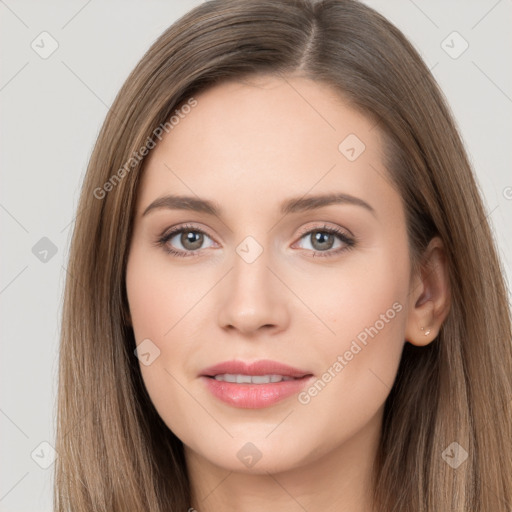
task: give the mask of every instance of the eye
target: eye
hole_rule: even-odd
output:
[[[157,244],[162,246],[166,252],[178,256],[195,256],[198,250],[202,249],[206,238],[212,240],[204,231],[193,226],[185,226],[187,225],[177,227],[166,233],[157,240]]]
[[[156,244],[163,247],[166,252],[175,256],[183,257],[198,256],[200,250],[205,248],[203,246],[206,239],[213,241],[203,230],[192,225],[183,225],[174,228],[170,231],[163,234],[157,239]],[[311,249],[305,248],[313,252],[313,257],[325,257],[334,256],[355,246],[356,242],[354,238],[337,228],[324,225],[307,231],[302,234],[300,240],[304,239],[310,243]]]
[[[309,242],[314,257],[318,256],[323,257],[327,257],[336,255],[355,246],[355,239],[339,229],[334,227],[323,226],[309,230],[301,236],[301,240],[304,239]],[[335,250],[331,250],[335,245],[338,240],[338,246]]]

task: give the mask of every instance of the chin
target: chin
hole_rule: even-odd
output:
[[[192,451],[196,457],[208,460],[212,464],[223,469],[239,473],[256,474],[278,473],[296,469],[303,465],[307,464],[308,460],[318,457],[313,447],[309,450],[302,444],[295,440],[286,445],[281,438],[277,436],[271,441],[264,437],[268,434],[252,437],[247,432],[243,437],[220,440],[214,440],[207,446],[201,446],[202,443],[186,443],[187,449]],[[296,447],[302,446],[300,452]]]

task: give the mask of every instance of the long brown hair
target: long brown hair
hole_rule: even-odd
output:
[[[140,154],[159,126],[167,124],[174,111],[202,89],[223,80],[264,73],[285,77],[295,73],[334,86],[353,107],[375,121],[385,140],[387,170],[401,195],[406,213],[411,259],[417,269],[429,240],[437,234],[445,244],[451,291],[451,310],[435,341],[421,349],[406,342],[397,376],[385,406],[382,434],[375,469],[375,503],[378,511],[448,512],[503,512],[512,508],[512,431],[510,414],[512,368],[511,321],[504,279],[486,215],[463,144],[441,91],[420,56],[400,31],[377,12],[354,0],[211,0],[195,8],[167,29],[152,45],[126,81],[110,109],[91,156],[81,194],[70,253],[63,312],[60,353],[54,499],[56,511],[185,511],[190,505],[190,489],[181,441],[168,429],[153,407],[141,378],[132,329],[126,319],[128,308],[125,287],[125,273],[136,195],[144,161]],[[455,441],[469,456],[457,469],[446,462],[443,453]]]

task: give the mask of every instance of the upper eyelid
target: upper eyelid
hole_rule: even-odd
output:
[[[300,237],[305,236],[303,235],[308,234],[313,231],[332,230],[343,232],[340,234],[344,234],[343,231],[346,231],[348,236],[355,239],[355,236],[348,228],[337,225],[329,225],[329,222],[323,220],[323,226],[309,227],[300,230]]]
[[[164,237],[183,231],[193,231],[200,232],[206,234],[211,238],[215,238],[209,234],[208,230],[202,227],[197,226],[186,223],[182,225],[179,224],[173,227],[167,228],[163,231],[161,236]]]

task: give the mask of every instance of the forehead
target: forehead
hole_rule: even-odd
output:
[[[275,197],[303,195],[309,192],[344,191],[369,197],[370,190],[387,185],[386,172],[382,160],[382,146],[380,134],[373,121],[350,107],[338,92],[326,84],[299,77],[257,76],[247,80],[235,80],[218,84],[194,96],[195,106],[180,113],[179,121],[148,155],[142,182],[142,195],[146,201],[162,192],[193,193],[205,198],[215,193],[223,201],[234,196],[240,201],[257,196],[261,204]]]

